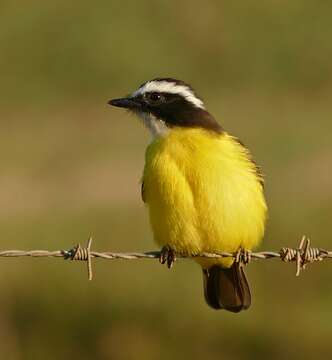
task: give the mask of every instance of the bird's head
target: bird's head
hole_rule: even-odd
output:
[[[135,113],[141,117],[154,136],[163,136],[171,129],[175,127],[180,127],[193,128],[198,127],[219,133],[223,131],[219,124],[205,108],[203,101],[196,95],[194,91],[189,85],[182,81],[170,78],[157,78],[144,83],[128,97],[110,100],[109,104],[113,106],[125,108]]]

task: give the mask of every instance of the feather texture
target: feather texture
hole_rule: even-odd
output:
[[[196,254],[202,252],[226,251],[231,252],[237,251],[240,247],[250,249],[258,245],[264,234],[265,221],[267,208],[265,202],[261,180],[257,173],[255,164],[251,160],[248,150],[244,147],[234,138],[226,133],[217,134],[213,132],[197,128],[173,128],[166,136],[155,139],[147,148],[145,168],[143,177],[144,185],[144,198],[149,208],[150,220],[155,240],[159,246],[168,245],[177,252],[187,254]],[[232,259],[196,259],[205,269],[217,264],[228,267],[232,266]]]

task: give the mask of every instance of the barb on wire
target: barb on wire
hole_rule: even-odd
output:
[[[93,276],[92,269],[91,255],[91,251],[92,237],[90,237],[88,241],[87,246],[86,248],[82,248],[80,244],[76,245],[73,249],[69,250],[70,256],[66,259],[85,261],[87,262],[88,279],[92,281]]]
[[[300,275],[301,270],[304,270],[307,264],[317,261],[321,261],[325,258],[331,258],[331,252],[318,248],[310,248],[310,239],[305,236],[303,236],[297,249],[285,248],[281,248],[280,253],[281,259],[286,262],[292,261],[296,261],[296,276]]]
[[[241,249],[235,253],[223,252],[219,252],[209,253],[205,252],[198,254],[191,255],[183,254],[176,254],[176,258],[193,258],[202,257],[215,259],[225,257],[233,257],[235,261],[239,262],[244,265],[248,264],[252,260],[262,260],[275,258],[279,258],[285,262],[296,262],[296,276],[300,275],[301,270],[304,270],[307,264],[332,258],[332,251],[325,250],[320,248],[312,248],[310,245],[310,239],[303,235],[298,248],[283,247],[279,252],[269,251],[252,252],[249,250]],[[104,252],[91,251],[92,238],[90,237],[86,247],[83,247],[79,244],[68,250],[58,250],[54,251],[40,250],[8,250],[0,251],[0,257],[58,257],[75,261],[87,261],[88,280],[92,280],[93,276],[92,265],[92,258],[99,258],[109,260],[115,260],[119,259],[126,260],[149,259],[160,259],[160,251],[140,252],[133,252],[121,253],[104,251]]]

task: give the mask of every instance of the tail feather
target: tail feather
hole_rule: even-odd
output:
[[[238,263],[234,263],[230,268],[223,268],[219,265],[215,265],[207,269],[203,269],[204,293],[207,304],[214,309],[224,309],[233,312],[237,312],[248,309],[251,304],[251,295],[249,286],[242,266]]]

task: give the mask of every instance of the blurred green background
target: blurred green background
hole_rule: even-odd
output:
[[[296,246],[302,234],[310,236],[315,246],[332,248],[330,230],[332,206],[331,180],[332,82],[332,4],[327,1],[184,1],[33,1],[6,1],[0,0],[0,164],[0,221],[2,249],[67,249],[93,235],[95,250],[138,251],[155,249],[148,223],[147,214],[140,199],[140,178],[149,135],[134,117],[105,105],[108,99],[129,93],[144,81],[157,76],[172,76],[189,82],[205,100],[208,108],[227,130],[247,144],[266,175],[266,194],[270,209],[270,217],[263,249],[276,250],[283,246]],[[322,355],[330,356],[329,344],[332,330],[332,307],[331,264],[327,262],[312,266],[298,278],[294,277],[295,267],[275,260],[252,263],[248,269],[254,296],[252,309],[238,315],[210,310],[203,301],[201,271],[191,260],[179,261],[171,272],[154,261],[94,261],[95,280],[87,282],[84,264],[65,262],[60,259],[22,259],[0,259],[0,329],[1,359],[62,359],[74,357],[84,359],[275,359],[297,357],[308,359]]]

